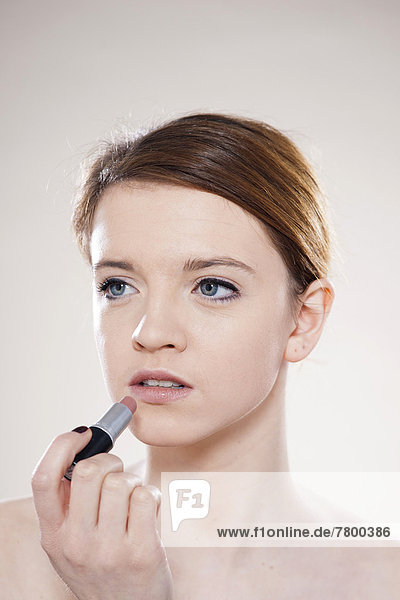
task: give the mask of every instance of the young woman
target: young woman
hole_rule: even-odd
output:
[[[159,537],[161,472],[289,472],[284,410],[288,363],[303,360],[318,343],[334,298],[334,288],[327,277],[331,246],[326,210],[310,167],[293,143],[279,131],[262,122],[221,114],[192,114],[171,121],[140,135],[101,147],[88,164],[74,208],[72,223],[77,242],[93,273],[95,338],[108,392],[115,403],[128,394],[138,403],[129,427],[133,435],[148,446],[147,459],[125,470],[120,459],[112,454],[99,454],[76,464],[71,483],[62,477],[76,455],[91,439],[91,430],[83,427],[56,437],[38,464],[32,479],[33,497],[3,504],[2,517],[8,541],[3,560],[5,576],[2,585],[8,599],[162,600],[270,598],[275,600],[301,598],[397,598],[400,590],[398,548],[291,548],[285,547],[179,548],[165,547]],[[283,501],[296,509],[305,523],[317,518],[322,524],[343,516],[332,507],[301,494],[289,480]],[[166,391],[143,389],[153,380],[171,380],[186,387],[185,393],[166,403]],[[262,501],[269,507],[270,495]]]

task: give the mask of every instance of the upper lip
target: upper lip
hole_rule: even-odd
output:
[[[193,387],[180,377],[172,373],[162,369],[158,369],[156,370],[140,370],[135,373],[133,377],[129,383],[130,386],[137,384],[145,380],[150,379],[172,381],[188,387]]]

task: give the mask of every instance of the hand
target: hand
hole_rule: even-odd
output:
[[[32,485],[35,506],[41,530],[41,544],[58,574],[79,600],[173,600],[173,582],[165,550],[156,528],[156,521],[161,499],[160,491],[152,485],[143,486],[138,476],[123,471],[123,463],[117,456],[103,453],[78,462],[74,469],[71,483],[63,478],[75,455],[87,445],[91,436],[91,429],[83,433],[69,432],[56,437],[50,445],[34,471]]]

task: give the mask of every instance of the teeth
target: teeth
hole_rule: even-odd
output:
[[[158,387],[156,386],[163,387],[179,387],[177,388],[184,387],[180,384],[174,383],[172,381],[156,380],[152,380],[148,379],[150,380],[144,380],[141,384],[141,385],[146,386],[151,386]]]

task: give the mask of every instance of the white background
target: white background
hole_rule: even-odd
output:
[[[0,498],[30,495],[30,473],[51,439],[60,432],[97,420],[111,402],[104,385],[92,334],[90,271],[77,251],[70,229],[71,199],[79,161],[94,141],[122,123],[144,126],[195,111],[227,112],[265,120],[290,135],[314,165],[329,201],[337,236],[338,255],[331,273],[337,296],[320,344],[302,364],[291,365],[287,401],[288,439],[291,469],[298,471],[396,471],[400,470],[399,317],[399,190],[399,4],[393,0],[310,1],[137,1],[71,0],[67,2],[16,0],[2,4],[0,21],[2,102],[1,121],[2,176],[1,181],[1,454]],[[114,448],[128,463],[144,456],[145,446],[126,432]]]

